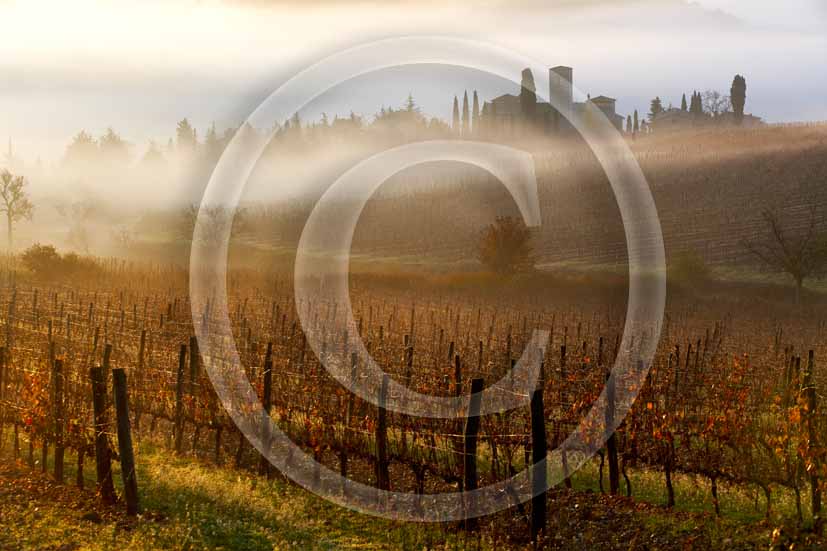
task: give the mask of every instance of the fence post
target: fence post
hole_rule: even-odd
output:
[[[187,349],[187,344],[181,344],[180,347],[175,393],[174,433],[174,449],[176,453],[181,453],[183,436],[183,395],[184,373],[186,361]]]
[[[464,466],[463,473],[464,508],[466,514],[474,514],[475,510],[474,504],[469,501],[468,493],[477,489],[478,482],[477,477],[477,443],[480,424],[481,398],[485,379],[479,378],[473,378],[471,386],[471,392],[463,438],[463,462]],[[465,530],[477,530],[477,518],[465,518]]]
[[[109,348],[108,346],[104,356],[104,367],[94,367],[90,369],[90,376],[92,383],[94,421],[95,439],[95,449],[97,484],[98,491],[104,503],[111,504],[115,502],[115,495],[111,467],[111,453],[106,432],[108,423],[106,413],[107,394],[105,373],[108,369],[109,357]]]
[[[389,377],[386,373],[383,377],[379,396],[378,407],[378,418],[376,426],[376,469],[377,487],[381,490],[390,490],[390,482],[388,468],[387,435],[387,412],[385,408],[387,399]]]
[[[117,422],[118,443],[123,483],[128,515],[137,515],[140,511],[140,507],[137,488],[137,483],[129,417],[127,382],[124,369],[112,369],[113,383],[113,390]]]
[[[59,359],[55,359],[53,367],[54,399],[54,427],[55,441],[54,464],[54,476],[57,482],[63,483],[64,477],[64,450],[65,452],[63,437],[64,420],[63,395],[64,382],[63,375],[63,361]]]
[[[531,522],[531,540],[536,543],[540,534],[545,530],[546,520],[547,468],[545,464],[547,453],[547,444],[543,396],[545,384],[543,373],[543,367],[542,363],[538,387],[533,393],[531,399],[532,461],[534,468],[532,478],[533,492]],[[544,468],[538,468],[537,464],[543,462]]]

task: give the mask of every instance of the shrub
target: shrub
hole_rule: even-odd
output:
[[[43,278],[51,278],[57,275],[60,271],[62,259],[53,245],[41,245],[37,243],[27,249],[23,254],[21,258],[24,266],[38,277]]]
[[[80,256],[75,253],[68,253],[61,256],[53,245],[43,245],[36,243],[30,247],[22,254],[21,259],[24,266],[38,278],[43,279],[67,279],[86,278],[96,275],[100,272],[100,267],[94,259]]]
[[[705,283],[710,277],[710,269],[700,255],[695,250],[690,250],[679,253],[669,262],[668,273],[669,280],[673,281],[680,285],[691,286],[695,286]]]
[[[479,247],[479,258],[483,265],[491,271],[500,275],[509,276],[515,273],[529,270],[533,263],[530,230],[517,219],[510,217],[497,217],[496,221],[483,230]]]
[[[68,253],[63,256],[62,261],[62,269],[66,277],[71,278],[86,278],[97,275],[100,270],[98,263],[93,258],[80,256],[75,253]]]

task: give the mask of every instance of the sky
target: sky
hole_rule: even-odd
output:
[[[646,112],[652,96],[679,106],[682,93],[708,89],[727,91],[735,73],[747,76],[747,110],[772,122],[827,119],[827,4],[821,0],[603,0],[443,2],[432,0],[401,0],[378,2],[325,1],[83,0],[0,0],[0,144],[11,138],[17,154],[27,160],[58,161],[71,137],[83,128],[98,136],[111,126],[133,144],[138,155],[152,138],[164,144],[173,133],[176,121],[188,116],[202,135],[208,125],[236,126],[276,87],[307,65],[339,50],[378,38],[415,34],[442,34],[492,42],[548,64],[574,66],[576,86],[583,92],[617,97],[619,113]],[[511,90],[510,85],[465,72],[415,69],[390,71],[336,89],[308,109],[306,118],[354,112],[370,116],[383,105],[401,105],[410,91],[427,114],[449,118],[453,95],[477,87],[484,98]]]

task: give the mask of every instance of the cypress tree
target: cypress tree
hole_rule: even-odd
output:
[[[734,113],[736,124],[741,125],[743,121],[746,96],[746,82],[744,77],[740,75],[735,75],[730,92],[730,98]]]
[[[634,110],[633,119],[633,131],[636,135],[640,130],[639,117],[637,109]]]
[[[471,123],[469,113],[469,104],[467,91],[465,91],[464,96],[462,110],[462,132],[463,136],[468,136],[470,133],[470,129]]]
[[[691,103],[690,108],[690,113],[694,114],[695,116],[699,116],[703,114],[702,98],[700,92],[695,91],[693,94]]]
[[[661,99],[659,97],[655,97],[651,102],[649,117],[650,121],[654,121],[659,114],[663,112],[663,108]]]
[[[483,134],[487,135],[489,130],[491,126],[491,117],[490,104],[484,102],[480,115],[480,125],[474,129],[479,135]]]
[[[460,133],[460,115],[459,110],[458,99],[456,96],[454,97],[453,106],[452,127],[455,133]]]
[[[478,96],[476,89],[473,92],[472,122],[472,131],[476,134],[480,129],[480,110]]]
[[[536,88],[533,73],[527,68],[522,71],[522,76],[520,96],[520,106],[522,115],[526,125],[530,125],[535,122],[536,104]]]
[[[631,115],[627,115],[626,126],[626,130],[627,134],[631,134],[633,131],[633,126],[632,119]]]
[[[688,107],[687,106],[687,102],[685,94],[685,92],[682,96],[681,111],[686,112],[687,112]]]

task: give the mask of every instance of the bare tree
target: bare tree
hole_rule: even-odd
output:
[[[730,97],[714,90],[706,90],[702,96],[702,100],[703,110],[712,116],[716,117],[724,113],[732,110],[732,106]]]
[[[90,250],[91,240],[89,225],[92,219],[97,213],[98,207],[91,200],[82,200],[67,204],[60,204],[55,207],[58,213],[67,220],[69,226],[66,238],[67,243],[73,248],[81,251],[85,254],[89,254]]]
[[[795,284],[795,303],[800,304],[803,283],[806,279],[822,275],[827,271],[827,234],[818,232],[817,223],[819,219],[817,203],[811,202],[808,208],[809,214],[803,227],[796,231],[780,215],[778,209],[765,208],[760,215],[766,224],[767,234],[761,239],[745,241],[747,249],[769,267],[779,270],[791,276]]]
[[[246,211],[242,207],[234,211],[222,206],[204,206],[202,215],[199,224],[199,206],[191,205],[183,209],[180,216],[180,231],[184,239],[190,242],[194,237],[196,226],[199,226],[201,242],[210,247],[218,245],[228,229],[232,237],[244,228],[246,220]]]
[[[0,204],[0,212],[5,213],[7,223],[8,241],[8,250],[10,254],[13,246],[13,224],[23,219],[31,220],[33,215],[34,207],[29,199],[25,189],[27,181],[23,176],[14,176],[7,170],[3,170],[0,174],[0,199],[3,201]]]

